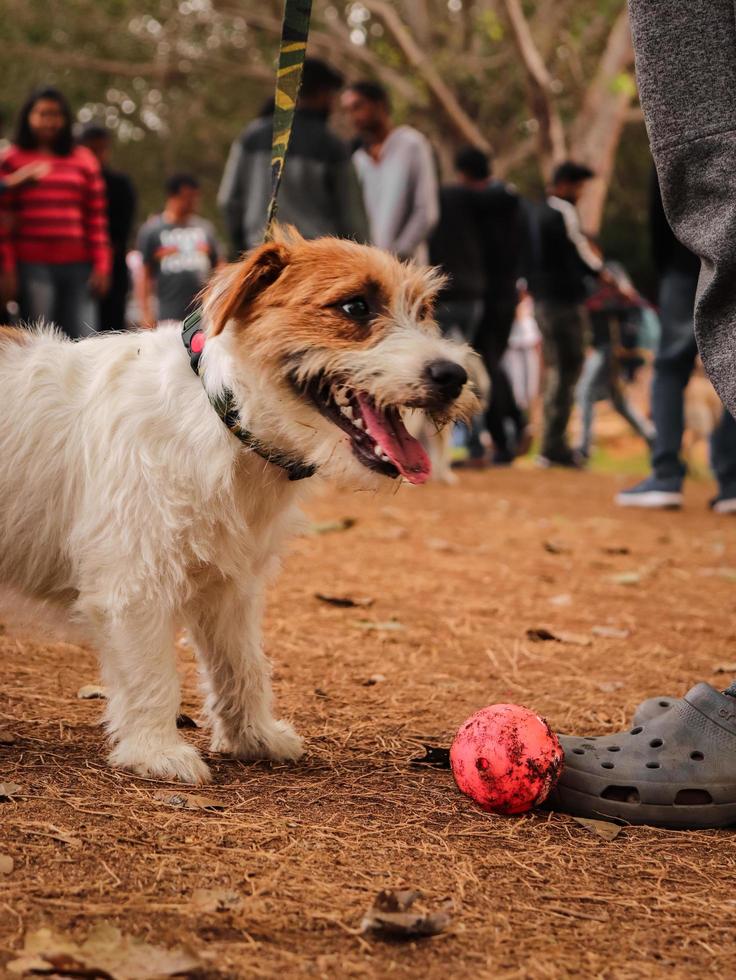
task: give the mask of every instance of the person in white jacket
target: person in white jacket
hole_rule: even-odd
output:
[[[415,259],[422,262],[428,261],[428,239],[439,218],[439,193],[437,172],[430,143],[422,134],[408,125],[393,126],[388,92],[380,85],[372,82],[356,82],[346,88],[341,98],[342,107],[361,140],[361,144],[352,157],[362,187],[372,244],[385,249],[404,259]]]

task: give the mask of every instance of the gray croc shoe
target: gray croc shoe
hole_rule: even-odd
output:
[[[632,727],[643,725],[647,722],[669,710],[679,699],[666,696],[660,696],[647,699],[638,706],[633,716],[632,723]]]
[[[680,699],[660,698],[671,703],[627,732],[609,736],[587,738],[559,736],[566,756],[560,782],[543,806],[548,809],[591,818],[613,819],[630,823],[685,829],[715,828],[736,825],[736,700],[701,682]]]

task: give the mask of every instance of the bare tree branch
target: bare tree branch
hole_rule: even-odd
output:
[[[522,8],[520,0],[502,0],[506,12],[511,25],[514,41],[526,73],[529,91],[530,107],[539,125],[538,135],[540,156],[543,170],[547,175],[554,163],[563,159],[566,155],[566,142],[563,124],[555,103],[553,91],[552,79],[533,38]]]
[[[409,64],[419,73],[436,102],[443,110],[453,127],[462,139],[489,152],[491,148],[490,143],[462,107],[454,94],[446,84],[412,36],[393,6],[384,0],[363,0],[364,6],[373,14],[380,19]]]

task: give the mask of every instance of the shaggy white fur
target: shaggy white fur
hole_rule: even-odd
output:
[[[61,606],[92,629],[101,653],[103,679],[110,692],[105,723],[113,743],[110,763],[146,776],[196,783],[209,780],[208,766],[175,729],[180,696],[173,641],[177,625],[186,624],[196,644],[214,750],[247,759],[294,760],[302,754],[302,742],[290,725],[273,717],[269,665],[262,650],[260,627],[265,588],[286,537],[298,522],[297,500],[327,477],[351,486],[376,487],[391,482],[358,460],[344,431],[317,409],[297,385],[327,373],[348,390],[366,390],[378,404],[415,402],[426,386],[426,364],[441,358],[461,364],[467,352],[442,340],[408,307],[402,284],[419,273],[392,269],[391,304],[374,341],[350,343],[326,331],[323,343],[296,347],[286,362],[282,356],[294,314],[271,280],[259,290],[255,320],[244,327],[249,310],[243,310],[207,338],[200,379],[192,371],[177,328],[68,341],[49,329],[23,332],[0,330],[0,460],[0,583]],[[284,471],[251,452],[225,427],[208,398],[226,387],[235,393],[242,421],[262,441],[317,465],[316,478],[290,483]],[[238,265],[223,271],[205,298],[205,325],[224,292],[238,288]],[[351,262],[385,265],[386,256],[352,245]],[[283,330],[277,359],[268,358],[270,331]],[[465,390],[446,413],[473,408]],[[309,291],[319,299],[319,272]],[[428,275],[425,284],[428,296],[436,285]],[[311,242],[292,246],[308,253]]]

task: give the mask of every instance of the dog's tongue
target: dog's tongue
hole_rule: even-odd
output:
[[[368,433],[389,458],[404,478],[413,484],[422,484],[429,478],[431,465],[429,458],[420,443],[410,435],[397,411],[384,412],[377,408],[369,396],[357,394],[361,412]]]

